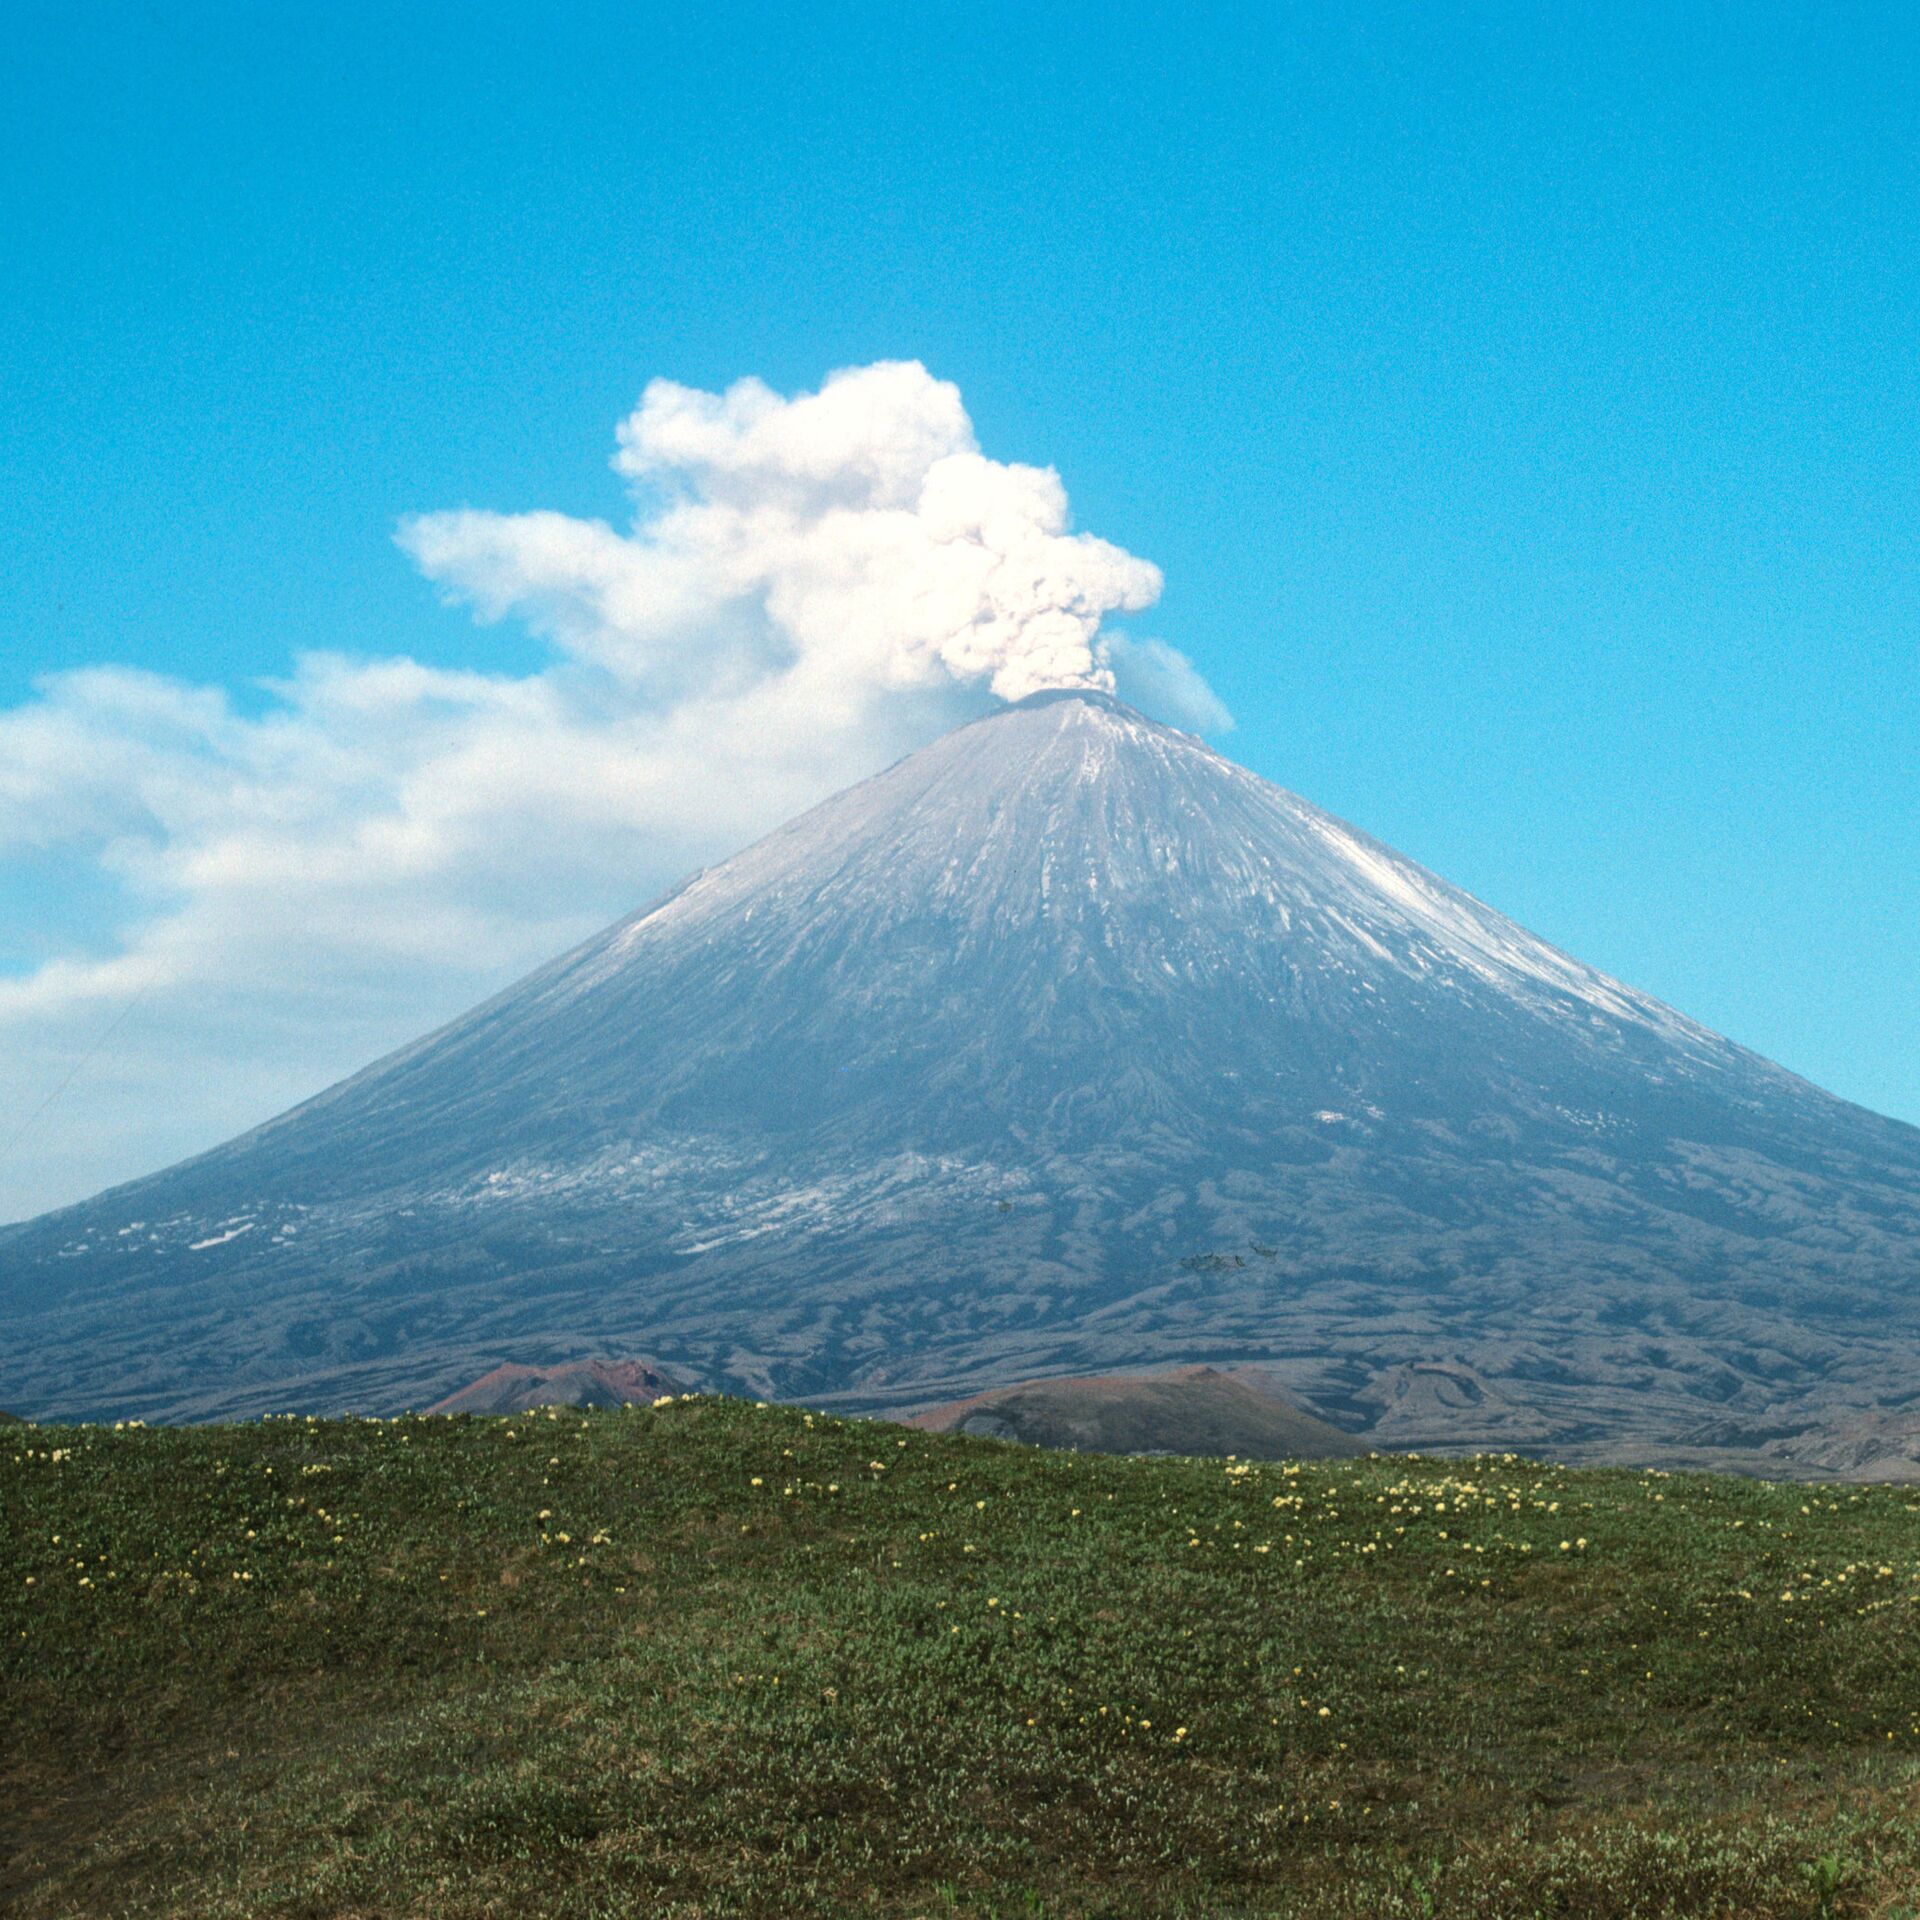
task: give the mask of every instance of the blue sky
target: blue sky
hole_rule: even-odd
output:
[[[809,393],[834,369],[913,359],[959,390],[983,455],[1058,471],[1077,527],[1159,567],[1165,591],[1114,624],[1180,649],[1236,719],[1226,750],[1388,840],[1574,952],[1855,1100],[1920,1121],[1920,354],[1918,15],[1897,6],[986,8],[55,7],[31,0],[13,26],[0,127],[0,551],[9,606],[0,691],[0,1095],[33,1124],[0,1139],[0,1218],[68,1199],[216,1140],[363,1062],[745,834],[951,717],[951,700],[870,694],[726,732],[694,792],[680,762],[603,778],[567,745],[515,749],[579,767],[563,802],[548,768],[523,834],[509,784],[447,826],[449,780],[493,781],[462,684],[295,667],[304,654],[490,676],[489,711],[592,698],[563,614],[519,591],[482,623],[473,556],[430,565],[394,543],[405,516],[466,508],[627,522],[637,509],[608,460],[648,381]],[[644,755],[646,683],[615,746]]]

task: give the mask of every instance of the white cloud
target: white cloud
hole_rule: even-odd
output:
[[[400,537],[425,572],[487,620],[518,614],[572,655],[661,698],[696,687],[743,686],[777,673],[832,699],[836,690],[922,688],[984,679],[1007,700],[1052,685],[1112,685],[1094,650],[1106,614],[1149,606],[1161,589],[1158,569],[1091,535],[1069,533],[1066,492],[1052,471],[991,461],[979,453],[957,389],[913,363],[887,363],[835,373],[818,393],[787,401],[752,379],[714,396],[655,380],[620,433],[616,468],[636,484],[641,516],[629,533],[555,514],[433,513],[406,522]]]
[[[836,373],[817,393],[788,400],[749,380],[715,396],[657,380],[620,430],[615,467],[635,488],[629,529],[547,513],[437,512],[406,521],[398,537],[426,575],[483,621],[517,617],[552,643],[550,662],[522,677],[442,670],[404,659],[305,654],[252,713],[219,690],[110,666],[50,677],[30,702],[0,714],[0,865],[52,854],[114,902],[106,932],[0,981],[0,1112],[27,1115],[85,1058],[84,1072],[16,1145],[0,1128],[0,1220],[72,1199],[225,1137],[397,1044],[820,796],[883,765],[978,706],[982,686],[1007,699],[1059,684],[1111,687],[1185,726],[1231,724],[1190,663],[1164,644],[1102,633],[1101,621],[1158,596],[1156,568],[1070,526],[1058,476],[981,456],[957,389],[907,362]]]

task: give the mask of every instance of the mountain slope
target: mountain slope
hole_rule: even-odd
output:
[[[501,1415],[561,1406],[609,1408],[648,1403],[679,1392],[684,1384],[640,1360],[613,1361],[575,1360],[540,1368],[509,1363],[498,1366],[424,1411],[432,1415]]]
[[[1132,1454],[1225,1455],[1243,1460],[1347,1458],[1364,1450],[1350,1436],[1318,1419],[1258,1379],[1202,1366],[1151,1374],[1041,1380],[999,1388],[911,1416],[909,1424],[929,1432],[970,1434],[1057,1449]]]
[[[880,1405],[927,1401],[1012,1378],[1168,1363],[1260,1363],[1378,1442],[1497,1442],[1519,1412],[1539,1440],[1571,1452],[1672,1445],[1726,1415],[1893,1404],[1920,1357],[1920,1133],[1849,1106],[1572,959],[1353,828],[1102,695],[1044,694],[960,730],[809,813],[411,1048],[211,1154],[0,1238],[9,1340],[0,1386],[17,1406],[177,1415],[293,1404],[418,1405],[471,1378],[481,1357],[640,1350],[707,1384]],[[1391,1386],[1434,1363],[1485,1384],[1448,1402]]]

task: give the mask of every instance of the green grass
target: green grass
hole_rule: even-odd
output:
[[[23,1915],[921,1915],[1720,1916],[1920,1915],[1920,1496],[1909,1490],[1785,1487],[1728,1478],[1553,1469],[1514,1459],[1374,1459],[1295,1468],[1048,1454],[722,1400],[610,1413],[155,1430],[13,1428],[0,1445],[0,1910]]]

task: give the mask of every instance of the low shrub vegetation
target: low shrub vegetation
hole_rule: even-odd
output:
[[[10,1427],[0,1449],[4,1790],[0,1795],[0,1909],[26,1916],[615,1915],[1343,1916],[1920,1918],[1920,1493],[1558,1468],[1512,1457],[1378,1458],[1304,1465],[1052,1454],[735,1401],[689,1397],[631,1410],[170,1429]]]

